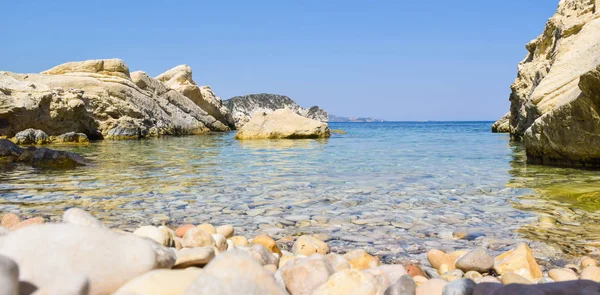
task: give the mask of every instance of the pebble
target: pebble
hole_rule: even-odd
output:
[[[501,280],[495,277],[491,276],[482,276],[484,277],[477,278],[474,280],[477,284],[484,283],[496,283],[500,284],[502,283]]]
[[[270,294],[275,295],[284,295],[288,294],[275,280],[272,274],[247,254],[239,250],[225,252],[213,259],[207,266],[203,268],[203,273],[195,279],[183,295],[196,295],[200,294],[223,295],[235,294],[256,295]]]
[[[252,240],[252,244],[255,245],[261,245],[263,246],[272,253],[277,253],[281,258],[281,251],[277,244],[273,238],[267,235],[263,234],[257,236]]]
[[[215,249],[211,246],[203,246],[205,247],[185,248],[181,249],[176,252],[176,261],[173,267],[174,269],[178,269],[185,268],[193,266],[201,267],[209,263],[215,256]]]
[[[168,294],[177,295],[184,294],[187,289],[197,277],[198,277],[204,272],[200,269],[196,268],[188,268],[181,270],[167,270],[163,269],[150,271],[131,280],[121,287],[114,295],[164,295]]]
[[[328,280],[314,291],[312,295],[331,295],[335,294],[356,295],[377,295],[377,287],[375,283],[375,278],[370,274],[354,269],[349,269],[338,272],[330,276]]]
[[[577,280],[578,278],[577,276],[572,270],[564,268],[560,268],[556,269],[552,269],[548,272],[548,276],[556,282],[560,282],[573,280]]]
[[[581,261],[580,265],[582,269],[584,269],[589,266],[599,266],[598,261],[595,259],[590,258],[588,257],[584,257]]]
[[[600,267],[592,265],[589,265],[582,270],[580,277],[580,279],[585,280],[591,280],[596,282],[600,282]]]
[[[19,268],[17,264],[13,260],[6,256],[0,255],[0,294],[13,295],[19,295]]]
[[[217,232],[215,228],[212,224],[210,224],[204,223],[206,224],[201,224],[197,226],[198,229],[206,232],[210,234],[216,234]]]
[[[412,277],[417,276],[426,276],[422,269],[416,264],[409,264],[406,266],[406,270],[408,274]]]
[[[165,233],[160,229],[154,226],[142,226],[134,231],[133,234],[142,237],[147,238],[156,242],[161,245],[165,246],[169,246],[169,237],[165,235]]]
[[[413,278],[413,279],[415,282],[417,286],[420,286],[429,280],[425,277],[420,276],[416,276],[414,277]]]
[[[270,264],[278,266],[279,264],[279,256],[274,255],[274,253],[271,253],[267,248],[260,244],[256,244],[254,245],[247,250],[251,257],[252,257],[262,265],[268,265]]]
[[[469,271],[464,274],[464,277],[473,280],[475,280],[479,278],[482,278],[482,276],[479,272],[475,271]]]
[[[43,218],[39,217],[35,217],[33,218],[27,219],[20,222],[10,228],[10,230],[15,231],[28,226],[37,224],[41,224],[45,223],[45,220]]]
[[[392,283],[397,281],[400,277],[407,274],[407,272],[404,266],[398,264],[394,265],[390,264],[388,265],[383,265],[365,270],[367,272],[371,274],[377,278],[384,278],[380,281],[383,281],[383,291]]]
[[[7,228],[7,229],[11,229],[12,227],[21,222],[20,218],[15,214],[11,213],[6,213],[8,214],[4,214],[0,223],[1,226]]]
[[[329,276],[335,272],[328,260],[324,255],[315,255],[308,257],[290,259],[280,270],[282,279],[288,291],[292,294],[303,294],[310,295],[317,288],[328,280]]]
[[[208,246],[214,246],[215,242],[211,234],[197,228],[192,228],[187,231],[182,240],[182,246],[185,247],[190,248]]]
[[[476,284],[473,280],[464,278],[462,279],[458,279],[451,282],[446,285],[443,289],[442,295],[472,295],[473,292],[475,288]]]
[[[81,209],[77,208],[70,208],[64,212],[62,219],[62,223],[67,223],[84,226],[99,227],[106,227],[103,223],[87,212]]]
[[[448,282],[442,279],[431,279],[421,285],[417,287],[416,294],[417,295],[433,295],[442,294],[443,292],[444,287],[448,284]]]
[[[176,235],[181,238],[183,238],[189,229],[194,228],[196,227],[192,224],[185,224],[176,229]]]
[[[231,238],[234,234],[234,229],[232,225],[223,225],[217,227],[216,230],[217,233],[222,235],[226,238]]]
[[[430,263],[434,268],[440,270],[444,264],[447,271],[452,270],[456,268],[455,263],[458,258],[467,253],[467,251],[457,251],[449,253],[435,249],[431,249],[433,250],[428,251],[427,258]]]
[[[246,237],[242,236],[234,236],[228,239],[230,240],[237,246],[245,247],[249,245],[249,243]]]
[[[355,269],[362,270],[371,268],[376,267],[380,265],[380,260],[376,257],[371,255],[365,251],[361,249],[357,249],[344,254],[344,258],[348,260],[352,268]]]
[[[493,268],[494,264],[494,259],[485,248],[477,247],[461,257],[455,262],[455,267],[465,272],[472,271],[476,271],[480,273],[486,273]]]
[[[503,275],[507,273],[514,273],[519,275],[531,282],[539,280],[542,276],[541,270],[534,257],[531,249],[525,244],[521,243],[516,248],[502,254],[494,259],[494,269],[498,274]]]
[[[329,249],[328,244],[314,237],[305,235],[299,237],[294,244],[292,248],[292,252],[296,255],[304,255],[309,256],[315,254],[320,254],[324,255],[329,253]]]
[[[225,251],[226,251],[228,247],[227,240],[224,235],[218,234],[212,234],[211,236],[215,242],[215,246],[220,252]]]
[[[502,284],[506,285],[511,284],[533,284],[533,282],[524,277],[514,273],[504,273],[506,274],[502,275],[501,280]]]
[[[395,282],[388,287],[385,291],[384,295],[415,295],[417,286],[413,278],[409,275],[403,275]]]
[[[441,275],[441,278],[449,282],[463,278],[464,272],[459,269],[456,269],[449,271]]]

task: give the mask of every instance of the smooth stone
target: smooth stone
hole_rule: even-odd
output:
[[[476,280],[476,279],[484,277],[479,272],[475,271],[469,271],[464,274],[464,277],[472,280]]]
[[[293,254],[289,252],[286,251],[282,251],[282,256],[280,257],[279,264],[279,268],[283,267],[286,263],[295,258]]]
[[[185,224],[176,229],[176,235],[181,238],[183,238],[189,229],[194,228],[196,227],[192,224]]]
[[[197,226],[198,229],[206,232],[210,234],[216,234],[217,232],[215,228],[212,224],[210,224],[204,223],[206,224],[201,224]]]
[[[501,280],[495,277],[491,276],[485,276],[478,278],[474,279],[474,280],[477,284],[484,283],[493,283],[502,284]]]
[[[187,231],[182,240],[182,246],[185,247],[190,248],[208,246],[214,246],[215,242],[211,234],[197,228],[192,228]]]
[[[314,237],[305,235],[299,237],[294,244],[292,248],[292,252],[296,255],[304,255],[309,256],[315,254],[320,254],[325,255],[329,253],[329,246],[324,242]]]
[[[449,271],[441,275],[441,278],[449,282],[463,278],[464,272],[459,269],[456,269]]]
[[[7,229],[11,229],[12,227],[21,222],[20,218],[15,214],[11,213],[6,213],[8,214],[4,214],[0,223],[1,226],[7,228]]]
[[[481,283],[477,283],[473,292],[473,295],[492,295],[497,293],[494,293],[498,290],[502,289],[506,286],[503,286],[502,284],[490,282],[483,282]],[[499,293],[496,295],[500,295],[504,294],[509,295],[516,294],[514,293]],[[528,293],[520,293],[520,295],[525,295]]]
[[[161,230],[166,238],[166,242],[164,245],[168,247],[177,247],[175,240],[178,239],[179,239],[174,231],[170,228],[166,226],[159,226],[158,228]]]
[[[45,223],[45,221],[43,218],[39,217],[35,217],[33,218],[27,219],[20,222],[10,228],[11,231],[15,231],[32,225],[36,225]]]
[[[273,238],[269,236],[264,234],[260,234],[253,239],[252,242],[253,245],[261,245],[263,246],[272,253],[277,253],[280,257],[281,255],[281,251],[277,244]]]
[[[476,284],[473,280],[464,278],[462,279],[458,279],[451,282],[446,285],[443,289],[443,295],[472,295],[473,292],[476,285]]]
[[[468,252],[466,251],[457,251],[449,253],[445,253],[444,251],[433,249],[427,252],[427,258],[430,264],[436,269],[440,270],[443,265],[447,265],[445,271],[439,273],[443,273],[447,271],[455,269],[455,263],[457,259]]]
[[[425,277],[430,278],[441,278],[440,275],[437,270],[431,267],[423,266],[421,266],[421,268],[425,274],[424,278]]]
[[[249,245],[249,243],[246,237],[242,236],[234,236],[230,238],[229,238],[236,246],[240,246],[245,247]]]
[[[80,274],[87,276],[90,282],[90,295],[112,293],[129,280],[142,274],[161,266],[170,268],[173,264],[168,265],[165,253],[171,251],[154,242],[129,234],[120,234],[106,228],[86,227],[63,223],[59,224],[50,224],[34,225],[20,229],[3,238],[0,254],[8,256],[19,265],[20,275],[20,280],[29,282],[37,286],[51,285],[59,275]]]
[[[286,295],[287,293],[274,279],[273,275],[246,253],[239,250],[225,252],[215,258],[203,269],[204,271],[192,284],[183,295],[202,295],[206,294],[217,295],[231,295],[235,294],[256,295],[270,294],[275,295]]]
[[[218,234],[212,234],[212,237],[215,242],[215,248],[216,246],[218,250],[222,252],[227,250],[227,240],[224,235]]]
[[[169,246],[169,239],[162,230],[154,226],[142,226],[134,231],[133,234],[140,237],[147,238],[156,242],[161,245],[165,246]]]
[[[234,229],[232,225],[221,225],[223,226],[218,226],[216,229],[217,233],[222,235],[226,238],[231,238],[234,234]]]
[[[596,282],[600,282],[600,267],[592,265],[589,265],[582,270],[580,277],[580,279],[585,280],[591,280]]]
[[[576,274],[571,270],[562,268],[563,269],[552,269],[548,272],[548,276],[556,282],[560,282],[573,280],[577,280],[578,278]]]
[[[448,282],[442,279],[431,279],[421,285],[417,287],[416,294],[417,295],[439,295],[443,294],[443,290],[444,288],[448,283]]]
[[[530,285],[518,284],[503,285],[486,283],[477,285],[473,294],[474,295],[485,295],[489,294],[496,295],[502,295],[506,294],[515,295],[549,295],[586,294],[600,294],[600,285],[596,282],[585,280],[577,280],[573,281],[559,282],[555,283]]]
[[[76,225],[96,227],[105,227],[104,223],[99,220],[89,213],[81,209],[77,208],[70,208],[63,213],[62,222]]]
[[[365,251],[361,249],[357,249],[349,252],[343,255],[349,262],[352,268],[355,269],[362,270],[371,268],[376,267],[380,265],[380,260],[376,257],[371,255]]]
[[[506,285],[511,284],[533,284],[533,282],[524,277],[514,273],[504,273],[506,274],[502,275],[501,280],[502,284]]]
[[[536,281],[542,278],[542,273],[540,268],[536,261],[532,251],[525,243],[521,243],[514,249],[506,252],[495,258],[494,263],[494,269],[498,274],[503,275],[507,273],[512,273],[517,274],[525,278],[531,282]]]
[[[318,287],[323,284],[328,280],[329,276],[333,274],[334,270],[327,259],[324,255],[313,255],[313,256],[301,258],[295,258],[288,261],[280,270],[282,279],[287,290],[292,294],[310,295]]]
[[[13,295],[19,295],[19,268],[16,262],[4,255],[0,255],[0,294]]]
[[[408,274],[404,266],[397,264],[395,265],[391,264],[386,265],[381,265],[377,267],[364,270],[371,274],[375,277],[383,277],[384,279],[385,285],[382,291],[385,291],[389,285],[395,282],[402,276]]]
[[[267,248],[260,244],[256,244],[254,245],[248,249],[248,253],[252,257],[262,265],[268,265],[270,264],[279,266],[279,257],[274,255],[276,253],[271,253]]]
[[[131,280],[121,287],[114,295],[182,295],[193,282],[197,278],[203,273],[202,269],[192,267],[181,270],[166,270],[162,269],[158,270],[154,270],[137,277]]]
[[[428,278],[420,276],[417,276],[413,277],[413,279],[415,282],[417,286],[421,286],[422,285],[429,280]]]
[[[461,257],[455,262],[455,267],[465,272],[472,271],[476,271],[480,273],[486,273],[493,268],[494,264],[494,259],[485,248],[477,247]]]
[[[391,285],[385,290],[384,295],[415,295],[417,286],[411,275],[406,274],[400,277],[396,282]]]
[[[581,268],[584,269],[589,266],[599,266],[599,264],[597,260],[592,258],[586,257],[582,259],[580,263]]]
[[[326,255],[326,257],[329,262],[329,263],[334,270],[334,272],[337,272],[343,270],[352,268],[348,260],[343,256],[339,254],[334,253],[330,253]]]
[[[566,269],[567,269],[571,270],[577,274],[578,273],[580,273],[580,269],[577,265],[573,264],[567,264],[563,267]]]
[[[332,295],[336,294],[357,295],[377,295],[377,287],[375,283],[375,278],[370,274],[354,269],[350,269],[348,270],[343,270],[330,276],[328,280],[314,291],[312,295]]]
[[[176,252],[176,260],[175,264],[172,268],[178,269],[185,268],[193,266],[197,266],[201,267],[209,263],[215,256],[215,252],[213,246],[203,246],[205,247],[188,248],[184,248]]]
[[[556,282],[554,280],[548,277],[544,277],[537,282],[539,284],[552,283]]]
[[[79,274],[70,274],[66,275],[57,276],[51,284],[43,286],[33,294],[36,295],[60,295],[88,295],[90,291],[90,284],[89,280],[85,275]]]
[[[0,226],[0,237],[5,236],[9,234],[10,234],[11,231],[8,229],[4,227]]]
[[[408,274],[412,277],[417,276],[422,276],[426,277],[426,276],[422,269],[416,264],[409,264],[406,266],[406,270]]]
[[[227,247],[227,251],[229,251],[233,250],[237,248],[234,242],[229,239],[226,240]]]

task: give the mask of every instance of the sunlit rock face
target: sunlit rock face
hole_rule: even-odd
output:
[[[596,108],[593,101],[597,88],[592,85],[597,82],[593,77],[600,62],[600,15],[598,10],[599,2],[591,0],[561,0],[556,15],[549,19],[542,34],[527,44],[528,55],[519,65],[517,78],[511,87],[511,96],[510,118],[508,129],[500,126],[507,126],[501,120],[495,124],[497,131],[509,131],[513,140],[525,140],[527,148],[531,161],[547,164],[590,165],[599,165],[598,152],[591,147],[600,133],[592,125],[598,125],[595,118]]]
[[[66,63],[38,74],[19,74],[7,72],[0,72],[0,135],[10,137],[22,130],[29,128],[39,129],[51,136],[71,132],[85,133],[89,138],[131,139],[162,135],[176,135],[199,134],[211,131],[226,131],[230,129],[227,125],[213,117],[199,105],[183,94],[171,83],[166,84],[150,77],[143,72],[130,73],[128,66],[120,59],[106,59]]]
[[[240,96],[234,97],[228,100],[224,101],[225,106],[230,110],[234,120],[235,126],[238,129],[248,122],[255,113],[269,113],[279,109],[289,109],[301,116],[318,121],[324,122],[328,122],[328,115],[326,111],[319,107],[315,106],[305,109],[300,106],[290,98],[284,95],[270,94],[252,94],[244,96]]]

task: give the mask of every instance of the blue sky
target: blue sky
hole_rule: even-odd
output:
[[[273,1],[36,1],[2,1],[0,22],[3,43],[0,47],[0,70],[19,72],[38,72],[67,61],[117,57],[126,61],[132,71],[143,70],[154,76],[179,64],[189,64],[194,71],[194,78],[199,84],[212,86],[214,91],[224,99],[238,95],[267,92],[288,95],[303,106],[319,105],[333,114],[347,116],[369,116],[392,120],[495,120],[508,110],[509,87],[516,76],[517,63],[526,55],[525,44],[541,33],[548,18],[555,12],[559,0],[504,0],[500,1],[456,0],[403,1],[399,0],[363,1],[335,0]]]

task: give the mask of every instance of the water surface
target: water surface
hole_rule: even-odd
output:
[[[531,242],[544,256],[553,257],[597,251],[600,234],[597,211],[600,207],[600,173],[595,171],[526,165],[522,146],[510,144],[508,135],[489,133],[492,122],[403,122],[399,123],[331,123],[329,128],[346,130],[347,134],[322,140],[236,141],[231,133],[175,138],[164,138],[134,141],[99,141],[86,146],[57,146],[53,147],[79,153],[93,161],[95,165],[69,170],[40,170],[23,166],[2,167],[0,171],[0,212],[13,211],[29,216],[43,216],[57,221],[65,208],[76,206],[88,210],[113,227],[132,229],[142,224],[231,223],[238,233],[248,235],[263,232],[278,238],[306,233],[321,233],[336,252],[359,247],[390,259],[421,256],[429,248],[454,249],[481,245],[499,253],[522,241]]]

